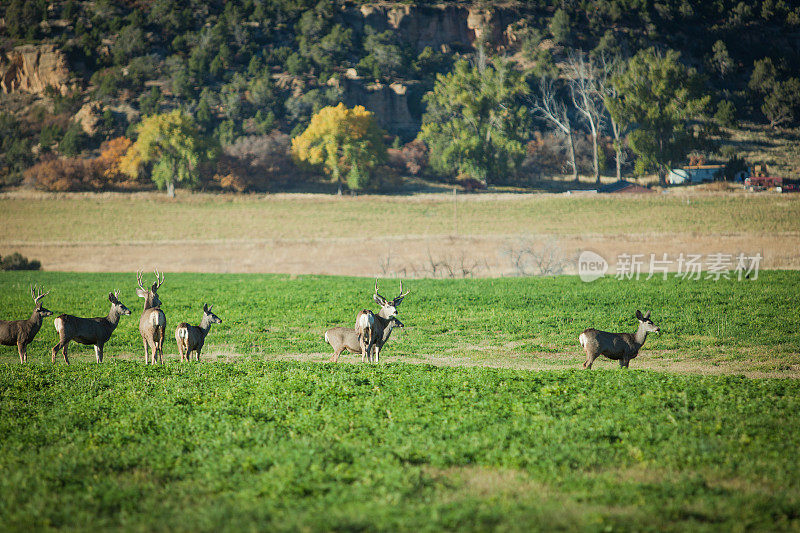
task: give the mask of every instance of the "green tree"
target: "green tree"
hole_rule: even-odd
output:
[[[714,44],[712,49],[713,55],[711,59],[711,62],[714,68],[724,77],[734,68],[734,62],[729,53],[725,43],[721,40],[717,40]]]
[[[558,9],[554,14],[550,22],[549,27],[554,39],[558,43],[565,44],[569,42],[571,37],[571,23],[568,15],[566,11],[562,9]]]
[[[340,195],[344,176],[347,176],[348,187],[352,190],[365,189],[370,183],[373,169],[379,164],[385,162],[387,151],[382,139],[385,132],[379,128],[372,113],[361,106],[347,108],[342,102],[335,106],[329,106],[322,109],[312,117],[308,127],[302,134],[292,140],[292,154],[297,161],[315,166],[322,166],[339,186]]]
[[[519,101],[529,91],[521,75],[503,62],[496,66],[472,67],[465,61],[459,61],[451,73],[438,76],[433,90],[424,97],[427,107],[419,137],[430,148],[430,165],[439,173],[452,175],[454,171],[484,181],[488,184],[503,180],[518,167],[525,153],[523,139],[525,131],[526,111]]]
[[[64,135],[58,145],[58,152],[69,157],[76,157],[82,150],[86,143],[86,137],[80,125],[76,122],[71,122]]]
[[[155,114],[159,112],[162,99],[162,94],[158,86],[152,86],[149,92],[141,94],[139,98],[139,107],[142,115],[146,116]]]
[[[404,63],[404,58],[395,33],[390,30],[378,33],[369,30],[364,41],[364,50],[367,55],[359,62],[358,67],[367,71],[373,78],[388,78],[395,77],[399,74]]]
[[[718,103],[717,110],[714,116],[715,120],[722,126],[732,128],[737,127],[736,112],[734,104],[728,100],[723,100]]]
[[[208,143],[201,135],[192,117],[181,110],[174,110],[167,113],[153,115],[144,119],[137,128],[138,137],[135,143],[129,148],[120,165],[121,170],[131,177],[137,177],[143,168],[150,166],[152,179],[161,189],[165,188],[170,196],[174,196],[174,186],[175,182],[193,185],[199,181],[196,170],[201,161],[213,159],[216,154],[216,147]]]
[[[703,94],[701,79],[693,69],[688,69],[679,62],[679,53],[671,50],[663,54],[651,48],[639,52],[629,61],[625,70],[613,78],[612,82],[616,89],[617,98],[606,98],[606,106],[616,122],[630,128],[629,145],[639,158],[636,164],[639,171],[655,169],[661,183],[665,182],[666,174],[674,163],[684,159],[691,150],[701,144],[693,134],[691,122],[702,117],[711,98]]]
[[[794,77],[782,80],[783,73],[776,67],[771,59],[767,57],[756,61],[749,81],[748,86],[754,93],[754,99],[756,103],[761,102],[760,108],[772,127],[795,121],[800,109],[800,79]]]

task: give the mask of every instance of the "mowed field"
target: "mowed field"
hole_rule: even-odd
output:
[[[108,274],[15,272],[0,274],[0,304],[5,318],[27,316],[32,306],[26,290],[32,280],[52,291],[43,304],[52,311],[92,316],[107,312],[106,293],[117,287],[134,316],[123,317],[98,366],[90,347],[72,347],[71,366],[49,363],[49,350],[57,338],[50,318],[29,350],[29,365],[19,365],[15,348],[2,348],[0,387],[0,523],[7,530],[43,529],[368,531],[737,530],[775,531],[800,529],[800,469],[794,452],[800,445],[800,362],[796,291],[800,272],[761,272],[756,281],[691,281],[679,279],[582,283],[577,277],[407,281],[411,293],[399,309],[406,328],[389,339],[381,365],[330,363],[322,335],[327,326],[351,323],[356,310],[371,305],[372,279],[319,276],[170,274],[159,291],[169,323],[165,366],[144,366],[137,325],[140,306],[133,272]],[[627,372],[606,359],[584,372],[576,336],[587,326],[633,332],[635,308],[650,309],[663,333],[651,336]],[[199,321],[202,302],[212,303],[223,323],[212,328],[202,363],[179,363],[172,333],[178,321]],[[385,280],[381,292],[388,296],[398,289],[396,280]]]
[[[185,194],[171,201],[162,194],[75,194],[57,195],[10,193],[0,196],[0,256],[16,251],[41,260],[45,270],[107,272],[130,271],[155,265],[170,272],[242,272],[351,275],[446,276],[451,269],[473,276],[494,277],[520,274],[512,260],[515,250],[553,250],[571,272],[578,252],[588,249],[601,253],[612,265],[620,253],[662,254],[761,253],[763,269],[800,269],[800,195],[691,193],[678,189],[665,194],[617,195],[492,194],[468,195],[426,194],[407,196],[254,195],[240,196]],[[436,273],[429,267],[433,262],[441,265]]]

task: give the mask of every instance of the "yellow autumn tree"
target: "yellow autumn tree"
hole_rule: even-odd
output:
[[[300,135],[292,140],[292,154],[296,161],[325,169],[339,186],[339,193],[345,179],[350,190],[361,190],[368,186],[375,167],[386,160],[387,149],[383,142],[384,132],[377,124],[372,113],[368,111],[362,106],[346,107],[342,102],[337,105],[325,107],[313,116],[306,130]]]
[[[215,158],[217,148],[202,136],[192,117],[183,111],[177,109],[170,112],[148,116],[137,127],[138,138],[130,147],[120,162],[120,169],[129,176],[136,177],[143,168],[150,167],[152,180],[161,188],[166,188],[169,195],[174,196],[174,182],[183,182],[192,185],[197,184],[198,178],[196,170],[201,161]]]
[[[100,155],[95,160],[96,164],[104,177],[111,181],[118,180],[120,176],[124,174],[120,167],[123,158],[133,143],[125,137],[117,137],[102,143]]]

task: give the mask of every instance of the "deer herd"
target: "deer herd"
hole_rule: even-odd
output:
[[[404,324],[397,318],[398,308],[410,291],[403,292],[402,280],[399,295],[389,300],[380,295],[376,278],[373,300],[381,307],[377,314],[366,308],[357,313],[354,327],[333,327],[324,332],[324,339],[335,351],[328,361],[337,362],[343,350],[361,356],[361,361],[378,363],[381,350],[395,327],[403,328]],[[106,316],[91,318],[62,314],[55,318],[54,325],[60,341],[52,348],[51,359],[54,364],[58,353],[62,351],[65,363],[69,364],[67,349],[70,341],[94,346],[97,364],[103,362],[103,346],[108,342],[123,315],[130,315],[131,311],[119,300],[119,291],[107,294],[111,306]],[[636,316],[640,325],[635,333],[612,333],[590,328],[583,331],[578,339],[587,357],[582,366],[588,370],[600,355],[619,362],[620,367],[627,368],[631,360],[637,356],[649,332],[660,332],[660,328],[651,321],[649,311],[644,315],[637,309]],[[143,342],[146,364],[163,363],[163,346],[167,323],[157,291],[164,284],[164,275],[155,270],[155,280],[149,288],[144,286],[141,272],[137,273],[137,295],[144,299],[144,307],[139,320],[139,331]],[[42,326],[43,318],[54,314],[42,306],[42,299],[48,295],[33,285],[31,292],[35,307],[30,319],[10,321],[0,320],[0,345],[17,346],[21,363],[27,362],[27,348]],[[195,361],[200,361],[200,354],[212,324],[223,322],[212,311],[212,306],[204,304],[202,321],[198,327],[182,322],[176,327],[175,336],[181,361],[192,361],[191,353],[195,352]]]

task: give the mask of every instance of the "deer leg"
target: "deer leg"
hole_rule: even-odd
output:
[[[51,362],[54,363],[56,362],[56,356],[59,350],[61,349],[62,345],[62,341],[60,341],[52,348],[51,353]]]
[[[157,339],[157,343],[159,356],[159,360],[160,364],[164,365],[163,358],[163,344],[165,336],[165,327],[161,327],[158,333],[159,337]]]
[[[68,347],[69,341],[68,341],[64,343],[63,348],[63,354],[64,360],[66,364],[69,364],[68,355]]]
[[[25,347],[22,343],[18,342],[17,345],[21,363],[25,363],[26,361],[26,352]]]
[[[199,350],[196,350],[196,362],[199,362],[200,360],[201,353],[201,349],[197,349]]]
[[[103,359],[103,346],[101,345],[94,345],[95,352],[96,356],[96,362],[98,363],[102,363]]]
[[[156,363],[157,365],[158,357],[157,348],[156,344],[154,340],[148,339],[148,344],[150,349],[151,357],[151,364],[155,365]]]
[[[380,361],[379,360],[380,347],[376,344],[373,349],[374,351],[374,361],[376,364]]]
[[[344,347],[341,348],[336,350],[335,350],[333,355],[329,360],[329,362],[338,362],[338,360],[341,354],[344,349]]]
[[[591,369],[593,363],[597,358],[600,354],[591,354],[591,353],[587,351],[587,358],[585,362],[583,363],[583,367],[586,369]]]
[[[619,364],[621,368],[628,368],[629,363],[630,359],[625,357],[624,357],[619,360]]]
[[[143,336],[143,342],[145,353],[145,364],[149,364],[148,344],[146,339]]]

